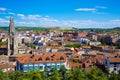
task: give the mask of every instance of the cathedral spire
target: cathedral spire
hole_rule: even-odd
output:
[[[13,17],[10,17],[10,21],[9,28],[9,35],[14,35],[15,34],[14,21]]]
[[[8,54],[7,52],[8,55],[13,55],[18,53],[18,46],[17,39],[18,41],[16,33],[14,26],[14,21],[13,17],[10,17],[9,29],[8,33],[8,37],[7,50]]]

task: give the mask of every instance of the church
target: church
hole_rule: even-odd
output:
[[[18,41],[17,33],[14,26],[14,21],[13,17],[10,17],[10,20],[8,34],[7,45],[8,46],[4,48],[0,48],[0,55],[6,55],[10,56],[11,55],[18,54],[18,43],[17,39]]]
[[[18,54],[18,48],[17,37],[16,33],[17,34],[15,29],[14,26],[14,21],[13,17],[10,17],[10,21],[8,34],[8,38],[7,42],[8,40],[7,45],[7,55],[11,55]]]

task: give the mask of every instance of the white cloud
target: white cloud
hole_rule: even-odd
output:
[[[25,15],[23,14],[16,14],[15,17],[15,25],[18,26],[36,26],[51,27],[57,27],[55,26],[60,27],[70,27],[85,28],[109,28],[116,27],[120,27],[120,19],[106,21],[104,22],[98,22],[91,20],[60,20],[49,17],[43,16],[36,14]],[[4,17],[6,18],[6,19],[1,18],[0,19],[0,26],[4,26],[4,25],[8,26],[9,25],[8,21],[10,20],[5,20],[7,19],[10,17],[8,16]]]
[[[16,14],[12,12],[8,12],[8,14],[14,15]]]
[[[77,11],[81,11],[88,12],[88,11],[93,13],[100,14],[105,14],[105,12],[100,12],[99,9],[106,9],[108,7],[102,6],[97,6],[94,8],[78,8],[74,10]]]
[[[26,16],[22,14],[17,14],[18,17],[20,17],[20,19],[29,20],[39,20],[41,17],[42,16],[37,14],[31,15],[33,14],[27,15]]]
[[[96,6],[96,8],[106,9],[108,7],[102,6]]]
[[[0,18],[0,26],[6,26],[9,22],[9,21],[2,18]]]
[[[32,20],[39,20],[37,19],[41,18],[41,16],[37,14],[33,15],[30,15],[26,16],[27,19]]]
[[[5,18],[10,19],[10,16],[5,16]]]
[[[18,26],[37,26],[39,25],[34,25],[37,23],[30,21],[32,22],[28,22],[22,21],[20,22],[16,22],[15,25]]]
[[[6,8],[0,7],[0,11],[6,11],[8,9]]]
[[[92,11],[92,13],[101,14],[107,14],[104,12]]]
[[[24,14],[17,14],[17,16],[22,17],[24,17]]]
[[[38,25],[47,26],[53,26],[66,27],[72,27],[85,28],[110,28],[118,26],[120,26],[120,21],[116,20],[118,21],[115,20],[103,22],[98,22],[90,20],[61,20],[63,21],[57,20],[51,20],[47,21],[42,21],[44,22],[40,21],[43,22]]]
[[[2,18],[0,18],[0,22],[8,22],[8,21]]]
[[[78,8],[74,10],[78,11],[96,11],[98,9],[94,8]]]
[[[117,20],[109,20],[112,22],[120,22],[120,19],[115,19]]]

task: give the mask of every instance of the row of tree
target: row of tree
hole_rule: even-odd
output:
[[[61,67],[59,71],[55,68],[54,68],[49,72],[48,73],[47,69],[44,71],[34,70],[36,71],[31,71],[24,73],[20,71],[16,71],[10,74],[3,73],[1,69],[0,72],[0,80],[120,80],[120,73],[118,74],[113,73],[115,72],[110,73],[110,74],[106,72],[104,72],[97,68],[93,68],[91,72],[87,72],[81,69],[76,68],[70,69],[72,70],[67,70],[63,67]]]
[[[82,46],[82,44],[66,44],[65,47],[69,47],[78,48]]]

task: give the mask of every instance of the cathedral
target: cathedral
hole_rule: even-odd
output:
[[[17,34],[15,30],[14,24],[14,20],[13,17],[10,17],[9,29],[8,34],[7,47],[7,54],[8,56],[16,54],[18,54],[18,44],[17,39],[18,41],[17,36]]]

